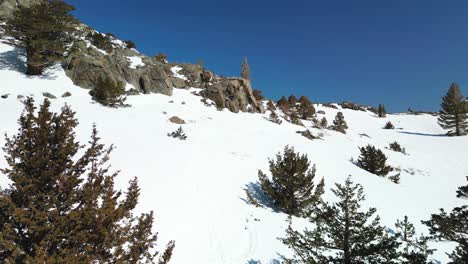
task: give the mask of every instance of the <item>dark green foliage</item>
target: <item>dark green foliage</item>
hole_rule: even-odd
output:
[[[389,123],[388,121],[384,127],[384,129],[394,129],[395,128],[393,124],[389,121]]]
[[[291,107],[295,106],[298,101],[297,99],[294,95],[290,95],[288,99],[288,102],[290,106]]]
[[[92,96],[95,101],[103,105],[111,107],[118,107],[129,106],[124,103],[126,99],[125,94],[124,82],[119,82],[115,83],[114,81],[109,78],[102,77],[98,81],[94,89],[90,91],[90,95]]]
[[[90,39],[92,45],[93,45],[99,49],[103,50],[109,53],[110,53],[113,51],[114,47],[111,40],[110,36],[96,32],[94,32],[89,35],[88,36],[89,41]]]
[[[264,95],[263,97],[262,91],[254,89],[253,91],[253,95],[257,101],[261,101],[264,100]]]
[[[60,0],[49,0],[39,4],[33,5],[30,7],[19,6],[13,15],[13,19],[9,20],[5,27],[6,33],[18,40],[23,44],[26,50],[26,59],[27,69],[26,74],[31,75],[41,75],[46,67],[50,66],[63,58],[63,55],[66,50],[66,45],[71,42],[70,34],[75,30],[73,26],[77,21],[70,13],[74,7]]]
[[[323,117],[320,122],[320,127],[324,129],[326,129],[328,126],[328,122],[326,118],[327,117]]]
[[[302,119],[307,119],[311,118],[315,115],[316,111],[312,103],[307,97],[303,96],[299,99],[300,106],[299,108]]]
[[[165,62],[166,64],[168,60],[167,59],[167,55],[162,53],[159,53],[159,54],[155,56],[155,59],[160,62],[165,64]]]
[[[271,111],[270,116],[268,120],[272,122],[277,124],[281,124],[282,122],[282,121],[278,116],[275,111]]]
[[[277,103],[278,108],[282,110],[283,112],[283,113],[287,114],[289,113],[290,105],[287,99],[286,99],[283,95]]]
[[[272,101],[268,101],[267,106],[267,110],[274,112],[272,111],[276,111],[276,108],[273,102]]]
[[[398,184],[400,183],[400,174],[396,174],[394,175],[388,176],[388,179],[392,181],[393,183]]]
[[[456,83],[452,83],[447,93],[442,100],[440,115],[438,119],[438,122],[441,127],[448,130],[447,135],[452,136],[460,136],[468,134],[468,115],[467,109],[465,103],[465,99],[461,92],[460,88]]]
[[[248,80],[251,80],[250,72],[250,68],[248,63],[247,58],[244,57],[243,60],[241,68],[241,77]]]
[[[401,255],[404,260],[402,263],[407,264],[420,264],[431,263],[426,259],[435,251],[429,248],[427,244],[429,238],[422,235],[419,237],[416,236],[414,225],[409,221],[406,215],[403,220],[397,220],[395,227],[396,227],[395,232],[396,237],[401,244]]]
[[[455,249],[449,256],[451,259],[453,264],[463,264],[468,263],[468,204],[463,206],[454,208],[449,214],[444,209],[440,209],[440,214],[432,214],[430,220],[426,221],[422,221],[422,223],[427,225],[432,236],[432,237],[441,241],[450,241],[458,244]],[[464,199],[467,199],[467,193],[468,185],[459,188],[457,192],[457,197]]]
[[[386,117],[386,111],[384,105],[379,104],[378,110],[377,111],[378,117],[382,118]]]
[[[298,111],[290,111],[289,116],[289,121],[293,124],[301,126],[304,126],[297,112]]]
[[[37,112],[32,97],[25,100],[25,109],[18,122],[20,127],[16,136],[7,137],[4,149],[7,167],[0,171],[13,183],[0,194],[0,263],[139,263],[143,258],[153,262],[158,255],[153,249],[156,243],[156,235],[152,232],[153,224],[153,212],[145,213],[139,216],[134,216],[133,212],[138,202],[140,191],[136,179],[131,180],[126,193],[114,189],[114,180],[120,173],[110,171],[108,160],[113,147],[106,148],[101,142],[94,127],[88,147],[77,142],[74,131],[78,123],[72,110],[67,105],[58,113],[52,113],[49,109],[50,104],[47,98]]]
[[[318,136],[313,135],[311,131],[307,129],[307,130],[303,131],[299,131],[295,132],[311,140],[320,139],[320,137]]]
[[[133,41],[129,40],[124,41],[125,45],[126,43],[127,48],[132,49],[136,49],[136,45]]]
[[[182,140],[186,140],[187,138],[187,137],[184,132],[182,127],[180,126],[176,131],[169,133],[168,134],[169,137],[178,138],[176,139]]]
[[[395,141],[396,142],[390,143],[389,148],[394,151],[396,152],[400,152],[404,154],[406,154],[406,151],[404,147],[403,149],[399,143]]]
[[[338,112],[334,119],[332,129],[334,130],[345,134],[346,133],[346,129],[348,129],[347,123],[346,122],[344,118],[344,116],[342,112]]]
[[[294,230],[290,225],[286,232],[286,237],[280,240],[291,249],[295,253],[294,258],[285,263],[302,263],[306,264],[327,263],[342,263],[346,264],[365,263],[397,263],[398,253],[397,251],[398,243],[395,238],[387,234],[384,227],[380,225],[380,220],[379,216],[375,216],[376,208],[371,208],[367,211],[361,210],[361,202],[364,200],[363,189],[359,184],[354,184],[349,177],[344,185],[336,184],[336,188],[331,191],[338,197],[338,202],[331,204],[324,202],[318,206],[316,213],[310,216],[309,221],[314,225],[314,229],[307,229],[302,232]]]
[[[383,152],[379,149],[377,149],[373,146],[369,145],[365,147],[359,148],[361,153],[359,158],[357,162],[358,166],[367,171],[374,174],[381,176],[386,176],[392,169],[391,167],[386,165],[387,158]]]
[[[286,146],[282,155],[280,152],[276,156],[276,160],[272,159],[269,160],[269,168],[271,175],[271,179],[259,169],[258,175],[260,184],[263,191],[269,198],[277,209],[287,214],[300,217],[309,215],[312,209],[318,202],[324,190],[324,183],[323,179],[317,184],[314,183],[316,169],[315,166],[310,167],[310,162],[306,156],[295,152],[293,147]]]

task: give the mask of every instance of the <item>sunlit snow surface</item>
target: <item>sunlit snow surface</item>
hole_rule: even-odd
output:
[[[282,237],[287,226],[285,215],[247,205],[243,200],[245,185],[257,180],[257,170],[269,171],[267,160],[288,144],[307,154],[313,163],[317,164],[317,174],[325,179],[327,189],[331,188],[337,182],[342,183],[348,175],[364,186],[366,197],[365,206],[376,207],[383,223],[392,229],[397,218],[401,219],[405,214],[416,225],[418,233],[426,230],[420,221],[427,219],[440,208],[450,209],[464,202],[454,196],[457,187],[465,183],[465,177],[468,173],[468,137],[441,137],[444,132],[437,124],[436,117],[428,115],[389,115],[384,119],[376,118],[373,113],[347,110],[340,110],[316,106],[317,110],[322,110],[330,123],[337,112],[342,111],[350,127],[346,135],[327,130],[310,129],[315,133],[324,132],[324,139],[311,141],[295,133],[305,128],[285,123],[278,125],[264,120],[269,115],[242,113],[236,114],[207,107],[189,90],[174,90],[174,96],[155,94],[128,97],[131,108],[111,109],[92,102],[87,90],[75,86],[59,67],[51,70],[43,77],[28,77],[18,71],[24,70],[24,60],[19,59],[19,51],[0,43],[0,95],[10,94],[7,99],[0,99],[0,133],[14,134],[17,130],[17,120],[23,108],[17,95],[32,96],[40,103],[43,99],[42,92],[50,92],[59,98],[51,102],[54,111],[66,104],[71,105],[79,121],[77,136],[81,142],[88,142],[93,123],[97,123],[103,142],[117,146],[111,158],[113,169],[123,171],[116,181],[119,188],[126,188],[128,181],[137,175],[142,188],[138,212],[154,210],[156,218],[155,230],[159,231],[159,246],[173,239],[177,242],[171,264],[244,264],[250,260],[272,263],[283,255],[289,256],[291,252],[276,239]],[[349,159],[359,157],[358,147],[371,144],[383,150],[388,157],[389,164],[401,169],[401,184],[397,185],[388,180],[368,173],[355,166]],[[175,130],[178,126],[167,121],[172,116],[179,116],[187,122],[183,127],[188,137],[187,141],[180,141],[167,137],[167,133]],[[448,262],[444,251],[451,251],[453,245],[440,243],[435,245],[439,250],[434,257],[444,263]],[[395,140],[405,147],[409,155],[393,152],[384,148]],[[388,131],[381,129],[390,120],[397,129]],[[0,184],[4,186],[9,182],[0,174]],[[65,91],[72,92],[72,97],[60,98]],[[294,219],[295,225],[300,226],[308,222]],[[6,166],[1,149],[0,167]],[[333,196],[328,189],[324,198],[331,200]],[[0,145],[4,145],[4,138],[0,136]],[[363,132],[370,137],[360,136]]]

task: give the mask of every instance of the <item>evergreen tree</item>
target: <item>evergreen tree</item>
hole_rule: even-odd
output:
[[[313,207],[317,204],[324,189],[324,183],[323,179],[317,184],[314,183],[316,169],[315,166],[310,167],[310,162],[306,156],[295,152],[293,147],[286,146],[282,155],[280,152],[276,156],[276,160],[269,159],[269,168],[271,175],[271,179],[259,169],[258,175],[260,184],[263,191],[270,199],[277,208],[279,210],[287,214],[297,216],[305,216],[309,215]]]
[[[4,150],[8,167],[0,170],[12,183],[0,196],[0,262],[5,263],[141,263],[145,260],[154,261],[158,253],[153,251],[156,241],[156,235],[152,232],[153,222],[153,212],[134,217],[133,211],[137,204],[140,191],[136,179],[131,181],[125,194],[114,189],[114,179],[120,174],[111,172],[107,163],[113,147],[107,148],[102,144],[94,127],[88,148],[77,142],[74,131],[78,123],[72,110],[66,105],[60,113],[52,113],[49,109],[51,103],[46,99],[36,114],[33,98],[28,98],[25,102],[25,109],[18,122],[20,127],[17,135],[7,138]],[[173,247],[172,241],[164,255],[169,254]]]
[[[74,31],[74,25],[77,21],[70,13],[74,7],[60,0],[47,0],[29,7],[19,6],[13,15],[13,18],[6,24],[5,29],[7,33],[22,43],[26,50],[26,59],[27,69],[26,74],[31,75],[41,75],[45,68],[60,60],[66,50],[66,45],[71,42],[70,33]]]
[[[459,87],[456,83],[452,83],[446,95],[443,97],[441,107],[442,109],[439,116],[438,121],[439,125],[443,128],[449,130],[446,135],[453,136],[460,136],[468,134],[468,111],[465,105],[465,99],[461,93],[461,91]]]
[[[389,123],[388,121],[384,127],[384,129],[394,129],[395,128],[393,124],[389,121]]]
[[[294,95],[290,95],[288,98],[288,102],[291,107],[295,106],[298,101],[296,97]]]
[[[320,127],[324,129],[326,129],[328,126],[328,122],[326,118],[327,117],[323,117],[320,122]]]
[[[346,129],[348,129],[347,123],[346,122],[344,118],[344,116],[342,112],[338,112],[333,122],[333,127],[332,125],[333,130],[335,130],[345,134],[346,133]]]
[[[271,111],[270,115],[268,120],[272,122],[277,124],[281,124],[282,122],[282,121],[278,116],[275,111]]]
[[[381,176],[386,176],[392,169],[391,167],[386,165],[387,158],[384,153],[380,150],[371,145],[367,145],[366,147],[359,148],[361,153],[359,158],[357,162],[359,167],[371,173]]]
[[[290,110],[290,105],[287,99],[286,99],[283,95],[277,103],[278,108],[280,108],[283,112],[284,114],[288,114]]]
[[[406,154],[406,152],[405,148],[402,147],[399,143],[395,141],[396,142],[390,143],[389,148],[394,151],[396,152],[400,152],[404,154]]]
[[[378,115],[381,119],[382,118],[386,117],[386,111],[384,105],[379,104],[378,111]]]
[[[263,95],[261,90],[254,89],[253,91],[253,95],[257,101],[261,101],[265,99]]]
[[[247,58],[244,57],[242,64],[241,71],[241,77],[248,80],[251,80],[250,73],[250,68],[248,63]]]
[[[299,100],[302,119],[304,119],[306,120],[313,117],[315,115],[316,111],[312,103],[307,97],[303,96],[299,99]]]
[[[90,91],[90,93],[94,100],[101,104],[105,106],[114,107],[118,107],[129,106],[125,104],[126,97],[125,96],[125,88],[123,82],[115,82],[111,79],[107,77],[101,77],[98,81],[94,89]]]
[[[346,181],[344,185],[336,184],[336,188],[332,190],[339,200],[338,202],[331,204],[325,202],[320,205],[314,214],[310,216],[309,221],[315,226],[314,229],[307,229],[302,232],[294,230],[290,225],[286,232],[286,238],[281,239],[282,242],[295,252],[294,259],[290,259],[288,263],[302,263],[306,264],[325,263],[341,263],[345,264],[366,263],[396,263],[398,256],[397,250],[398,244],[395,238],[386,233],[385,228],[380,225],[380,220],[379,216],[375,216],[376,208],[371,208],[367,211],[361,211],[361,202],[364,200],[363,189],[359,184],[354,184],[349,177]]]
[[[433,238],[443,241],[450,241],[458,244],[455,249],[449,256],[451,259],[453,264],[461,264],[468,263],[468,204],[463,206],[454,208],[449,214],[444,209],[440,209],[440,214],[431,214],[431,219],[427,221],[422,222],[427,225]],[[468,186],[460,187],[457,193],[457,197],[464,199],[468,199],[466,193]]]
[[[401,244],[402,251],[401,255],[403,259],[402,263],[407,264],[423,264],[428,263],[427,258],[435,251],[428,248],[427,243],[429,238],[421,235],[419,238],[416,235],[415,229],[413,224],[409,221],[406,215],[403,220],[397,220],[395,226],[396,228],[395,233],[396,237]]]

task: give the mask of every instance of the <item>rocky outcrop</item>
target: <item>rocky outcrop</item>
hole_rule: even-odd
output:
[[[0,21],[6,21],[11,18],[12,15],[14,10],[19,6],[23,6],[28,7],[42,2],[44,0],[0,0]]]
[[[63,66],[67,74],[72,80],[77,85],[84,88],[92,89],[99,78],[106,77],[119,82],[124,82],[132,85],[139,91],[143,93],[159,93],[171,95],[174,86],[170,74],[170,66],[143,55],[134,50],[121,47],[116,47],[109,53],[98,49],[85,41],[79,41],[74,44],[78,51],[69,56],[63,61]],[[134,57],[142,61],[142,65],[134,66],[131,61]]]
[[[240,111],[245,112],[249,111],[263,113],[265,112],[263,105],[255,99],[251,86],[250,81],[240,78],[222,78],[216,83],[207,87],[206,89],[201,92],[201,95],[215,102],[216,106],[219,108],[228,108],[232,112],[236,113]]]

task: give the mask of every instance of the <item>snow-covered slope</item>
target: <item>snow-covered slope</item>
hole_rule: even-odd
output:
[[[418,233],[426,230],[420,222],[440,208],[450,209],[462,203],[454,197],[456,188],[464,183],[464,176],[468,174],[468,137],[441,137],[444,132],[437,124],[436,117],[428,115],[390,115],[384,119],[376,118],[373,113],[348,110],[339,110],[317,106],[317,110],[324,110],[330,122],[338,111],[342,111],[350,127],[346,135],[327,130],[320,131],[311,129],[314,133],[324,133],[324,139],[311,141],[294,132],[305,129],[288,123],[277,125],[264,119],[268,114],[231,113],[204,106],[199,97],[192,95],[192,90],[175,90],[172,97],[155,94],[128,97],[131,108],[112,109],[93,103],[87,91],[73,85],[60,68],[51,69],[45,77],[28,77],[19,72],[23,67],[19,51],[5,44],[0,44],[0,95],[9,94],[8,99],[0,99],[0,133],[14,134],[17,129],[17,120],[23,107],[17,95],[33,96],[38,102],[42,101],[44,91],[55,95],[59,98],[52,101],[53,110],[57,110],[65,104],[70,104],[76,112],[80,123],[77,132],[80,142],[88,142],[92,124],[96,123],[104,142],[118,147],[110,158],[114,169],[123,171],[117,181],[118,187],[123,188],[132,177],[138,176],[142,190],[138,211],[154,210],[160,246],[173,239],[177,242],[171,264],[240,264],[256,262],[271,263],[290,252],[276,239],[282,236],[287,225],[285,215],[247,205],[243,200],[245,185],[257,181],[257,169],[268,171],[267,158],[272,157],[286,145],[294,146],[296,150],[307,154],[317,166],[317,174],[325,179],[327,190],[337,182],[343,182],[348,175],[364,186],[367,199],[365,205],[377,208],[383,223],[390,227],[406,214],[416,225]],[[349,159],[358,157],[358,147],[371,144],[382,149],[389,158],[389,164],[401,169],[401,183],[397,185],[388,180],[368,173],[355,166]],[[183,126],[189,139],[181,141],[167,137],[167,133],[175,130],[178,126],[167,121],[172,116],[179,116],[188,122]],[[393,152],[384,148],[395,140],[405,147],[409,155]],[[444,251],[452,249],[450,244],[437,244],[436,259],[446,263]],[[381,129],[389,120],[398,128],[394,130]],[[0,185],[8,184],[6,177],[0,175]],[[59,97],[67,90],[73,95],[67,98]],[[334,199],[328,190],[324,198]],[[5,161],[1,157],[0,167],[5,167]],[[4,144],[4,138],[0,136],[0,145]]]

